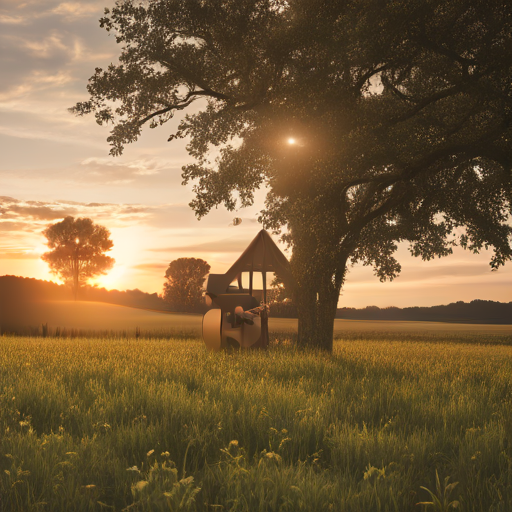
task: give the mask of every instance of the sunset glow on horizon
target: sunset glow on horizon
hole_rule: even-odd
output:
[[[0,82],[0,145],[2,153],[0,164],[0,275],[15,275],[59,282],[40,257],[47,249],[43,230],[67,216],[90,218],[110,231],[114,246],[108,254],[116,260],[114,268],[105,275],[93,279],[90,283],[109,289],[127,290],[136,288],[149,293],[162,293],[165,271],[171,260],[182,257],[202,258],[210,264],[212,273],[224,273],[244,250],[262,227],[256,220],[264,205],[265,191],[259,190],[253,207],[231,212],[219,207],[198,222],[188,204],[194,197],[191,185],[182,186],[181,167],[193,161],[186,151],[186,140],[166,141],[179,122],[179,115],[162,127],[144,131],[136,143],[127,146],[123,155],[115,158],[108,155],[108,128],[98,126],[93,118],[75,117],[67,111],[77,102],[87,100],[86,84],[95,67],[106,67],[120,54],[114,39],[98,26],[104,8],[114,5],[112,0],[64,2],[43,0],[18,3],[9,0],[0,11],[1,39],[4,49],[1,55],[3,73]],[[490,253],[473,254],[456,247],[452,256],[427,262],[411,257],[405,244],[399,246],[397,259],[402,266],[401,276],[392,282],[380,283],[370,267],[357,266],[350,269],[339,303],[339,307],[392,306],[424,306],[479,299],[512,302],[512,266],[510,262],[496,272],[489,270]],[[281,146],[303,144],[302,138],[288,137],[284,130],[277,141]],[[240,225],[232,225],[235,216],[244,220]]]

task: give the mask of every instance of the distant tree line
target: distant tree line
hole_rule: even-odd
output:
[[[371,306],[359,309],[353,308],[338,308],[336,318],[360,320],[423,321],[458,322],[467,323],[512,324],[512,302],[506,303],[483,300],[474,300],[468,303],[461,301],[444,305],[428,307],[410,307],[404,308],[392,307],[382,308]],[[0,311],[6,305],[14,302],[56,300],[70,300],[72,296],[68,286],[31,278],[6,275],[0,277]],[[103,302],[117,305],[161,311],[175,311],[179,310],[156,293],[150,294],[137,289],[124,291],[110,290],[85,285],[81,290],[80,299],[88,301]],[[281,300],[277,297],[270,305],[270,313],[271,317],[297,318],[297,308],[292,300]],[[196,305],[189,311],[203,312],[207,309],[204,305]]]
[[[440,305],[428,307],[410,307],[404,308],[392,307],[380,308],[376,306],[369,306],[359,309],[346,307],[337,309],[336,319],[365,320],[408,321],[422,321],[462,323],[503,324],[512,324],[512,302],[506,303],[487,300],[474,300],[468,303],[460,301],[446,305]],[[270,316],[278,318],[298,318],[296,302],[278,296],[270,304]]]
[[[400,308],[394,307],[380,308],[376,306],[369,306],[363,309],[345,308],[337,309],[336,318],[359,320],[384,320],[407,321],[433,321],[448,322],[481,323],[512,324],[512,302],[505,303],[483,300],[474,300],[469,303],[460,301],[446,305],[441,305],[429,307],[414,307]]]
[[[7,275],[0,277],[0,307],[8,302],[31,301],[69,300],[73,297],[69,285],[60,285],[52,282],[29,278]],[[165,311],[172,310],[170,305],[155,293],[151,294],[137,289],[124,291],[112,290],[85,285],[80,288],[79,299],[87,301],[100,302],[131,307]]]

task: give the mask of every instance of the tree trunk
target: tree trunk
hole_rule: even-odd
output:
[[[320,291],[318,300],[317,323],[318,337],[317,344],[320,349],[330,352],[333,350],[333,339],[334,321],[337,309],[340,288],[330,283],[326,286],[322,286]]]
[[[290,222],[290,229],[293,234],[294,244],[291,268],[296,284],[294,292],[294,300],[297,304],[298,322],[298,346],[324,350],[332,353],[333,347],[333,336],[334,322],[340,290],[345,276],[347,256],[339,250],[339,246],[336,242],[339,238],[338,230],[334,229],[332,219],[324,219],[323,215],[314,226],[321,226],[317,229],[304,229],[303,218],[309,218],[312,210],[315,215],[316,203],[311,206],[307,201],[299,204],[304,208],[299,208],[299,223],[294,225]]]
[[[73,286],[74,300],[77,301],[78,291],[78,277],[75,273],[75,275],[73,279]]]
[[[79,267],[78,256],[76,253],[74,261],[73,276],[73,286],[74,300],[77,301],[78,292],[79,284]],[[77,247],[76,252],[78,252],[78,248]]]
[[[326,275],[324,279],[309,279],[298,288],[296,297],[298,317],[298,346],[312,348],[332,352],[333,348],[333,340],[334,322],[337,309],[337,305],[346,270],[346,264],[344,260],[334,275]]]
[[[334,322],[337,306],[337,302],[338,294],[332,293],[324,294],[320,291],[316,299],[317,292],[308,293],[308,299],[303,298],[297,301],[298,323],[298,346],[312,348],[333,352],[333,336]]]
[[[317,311],[316,296],[316,290],[305,286],[299,286],[297,290],[296,297],[298,320],[298,330],[297,345],[303,348],[314,346],[317,334],[317,320],[316,315]]]

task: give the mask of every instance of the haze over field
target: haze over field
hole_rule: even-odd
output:
[[[85,84],[96,66],[106,67],[119,53],[114,39],[98,26],[104,8],[113,5],[112,0],[63,2],[58,0],[18,2],[7,0],[0,9],[1,41],[0,118],[0,273],[53,280],[40,256],[46,249],[41,230],[67,215],[89,217],[111,230],[114,247],[111,253],[117,264],[108,274],[95,280],[100,286],[122,290],[137,288],[149,292],[161,292],[166,268],[170,261],[179,257],[205,258],[214,273],[225,272],[261,228],[256,219],[263,205],[264,191],[260,192],[253,207],[233,213],[219,208],[198,222],[188,204],[193,197],[191,186],[181,186],[181,166],[191,161],[185,149],[186,140],[167,144],[167,138],[179,120],[179,116],[165,127],[144,133],[137,144],[127,146],[123,157],[108,157],[107,129],[98,127],[93,118],[75,118],[66,110],[75,103],[86,99]],[[489,253],[474,255],[457,248],[451,257],[429,262],[410,257],[405,245],[397,251],[403,274],[392,283],[380,283],[368,267],[353,267],[339,302],[340,307],[435,305],[462,300],[484,299],[507,302],[512,300],[512,266],[508,264],[497,272],[490,272]],[[242,225],[228,227],[235,215],[243,219]]]
[[[55,301],[35,301],[26,303],[21,312],[19,307],[12,311],[4,304],[4,311],[1,317],[5,333],[9,331],[9,325],[14,330],[25,330],[29,327],[38,328],[45,323],[50,330],[50,334],[54,334],[56,328],[98,332],[99,331],[115,331],[118,335],[123,332],[132,337],[138,328],[145,335],[166,335],[183,333],[201,337],[202,315],[169,312],[165,313],[109,304],[94,302]],[[512,325],[470,324],[435,322],[351,320],[337,319],[334,322],[334,333],[336,337],[344,337],[352,334],[374,332],[384,333],[388,332],[446,336],[457,333],[486,336],[500,336],[512,338]],[[297,319],[281,318],[269,318],[269,330],[273,333],[293,333],[297,331]]]

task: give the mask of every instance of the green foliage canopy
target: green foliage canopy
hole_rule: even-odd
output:
[[[79,287],[90,278],[101,274],[105,274],[111,269],[115,262],[113,258],[104,254],[114,246],[110,236],[110,232],[104,227],[96,224],[89,218],[75,218],[68,216],[61,221],[49,226],[43,233],[48,240],[47,244],[50,251],[45,253],[41,257],[49,266],[52,273],[58,276],[67,283],[72,285],[76,301]]]
[[[175,309],[179,311],[194,311],[199,309],[203,303],[202,295],[203,291],[202,289],[206,276],[210,270],[210,266],[206,261],[196,258],[178,258],[170,263],[165,275],[164,291],[163,298]]]
[[[109,141],[112,155],[120,155],[125,144],[136,141],[145,123],[153,127],[164,124],[178,111],[188,111],[169,140],[188,137],[188,150],[197,162],[183,168],[184,182],[193,181],[196,198],[191,204],[199,218],[221,203],[231,210],[252,204],[255,190],[265,185],[269,193],[260,219],[268,229],[285,230],[284,237],[293,247],[293,268],[300,290],[298,303],[305,341],[325,323],[332,324],[339,293],[351,263],[371,264],[380,280],[397,277],[401,267],[393,256],[398,242],[409,241],[412,254],[426,259],[450,254],[455,243],[474,251],[492,247],[491,267],[495,270],[512,257],[510,217],[512,192],[511,164],[512,74],[512,4],[495,0],[393,0],[226,0],[222,2],[189,0],[124,0],[106,13],[100,24],[123,45],[119,63],[96,71],[89,83],[90,100],[77,104],[72,111],[80,115],[94,112],[98,123],[114,123]],[[211,147],[220,147],[220,155],[213,163],[209,158]]]

